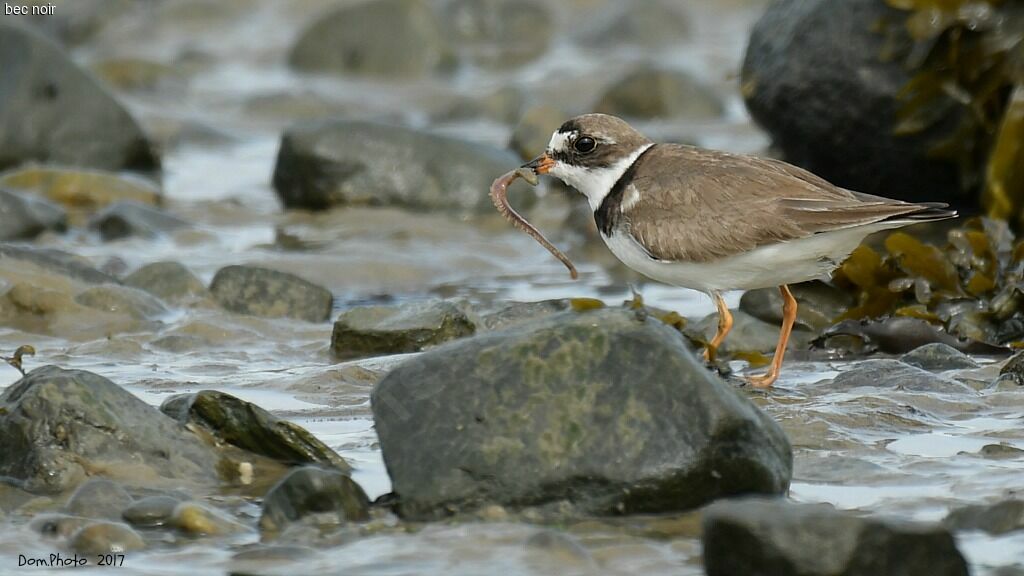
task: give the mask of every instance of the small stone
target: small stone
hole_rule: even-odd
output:
[[[192,394],[176,395],[164,401],[160,408],[162,412],[185,425],[202,427],[212,433],[214,437],[223,442],[266,457],[292,464],[318,463],[346,472],[352,471],[350,465],[333,450],[302,427],[277,417],[256,405],[219,391],[205,390]]]
[[[138,499],[122,511],[122,518],[132,525],[142,527],[152,527],[165,525],[170,521],[180,501],[176,498],[164,495],[158,495]]]
[[[335,322],[331,343],[331,350],[336,358],[355,358],[368,356],[416,352],[447,341],[471,335],[475,332],[475,326],[460,306],[446,301],[436,301],[388,306],[369,306],[353,308],[343,312]]]
[[[169,524],[182,532],[191,536],[221,536],[245,531],[246,527],[220,511],[213,510],[193,502],[181,502],[175,507]]]
[[[17,266],[19,261],[37,266],[49,272],[64,276],[73,280],[90,284],[118,283],[117,279],[97,269],[86,259],[64,251],[7,244],[0,244],[0,261],[9,266]]]
[[[158,262],[143,266],[124,279],[125,284],[145,291],[167,302],[181,302],[200,299],[208,295],[208,291],[200,279],[181,263],[175,262]]]
[[[94,522],[93,519],[76,516],[71,516],[63,514],[44,514],[34,517],[30,523],[31,528],[36,531],[44,537],[60,539],[68,539],[83,527]]]
[[[92,219],[89,225],[91,229],[96,230],[104,241],[110,241],[128,237],[136,236],[144,238],[155,238],[191,226],[188,222],[159,210],[137,202],[121,201],[106,207]]]
[[[1024,500],[1008,500],[990,505],[981,505],[967,506],[950,512],[942,523],[953,530],[959,531],[970,530],[980,530],[992,535],[1000,535],[1010,532],[1024,529]]]
[[[210,291],[217,302],[226,309],[234,313],[272,318],[287,317],[313,322],[322,322],[329,319],[333,304],[333,295],[329,290],[289,273],[251,266],[228,266],[218,270],[210,286]]]
[[[940,343],[930,343],[915,349],[903,355],[899,360],[907,364],[931,371],[941,371],[957,369],[969,369],[978,368],[979,364],[967,355],[946,344]]]
[[[0,240],[25,240],[34,238],[43,232],[51,230],[61,232],[67,229],[67,215],[62,208],[48,201],[31,194],[10,189],[0,188]]]
[[[703,522],[704,565],[708,576],[735,576],[745,574],[779,574],[809,576],[878,576],[882,574],[926,574],[930,576],[965,576],[969,575],[967,563],[956,547],[953,536],[941,526],[867,518],[835,510],[828,504],[795,504],[779,499],[746,498],[717,502],[706,509]]]
[[[113,481],[102,478],[95,478],[89,480],[78,487],[65,506],[64,511],[72,515],[91,518],[116,520],[121,517],[122,510],[132,504],[133,499],[123,487]]]
[[[320,524],[329,519],[329,523],[336,524],[369,519],[369,501],[362,488],[345,473],[308,466],[292,471],[268,492],[264,499],[263,510],[259,523],[260,529],[266,533],[281,532],[291,524],[315,514]]]
[[[91,170],[29,165],[0,174],[0,186],[21,191],[30,192],[71,209],[92,212],[121,201],[129,201],[147,205],[154,205],[160,203],[161,195],[160,188],[147,179],[118,173]]]
[[[341,8],[320,18],[302,34],[289,55],[289,64],[299,71],[348,75],[360,75],[393,78],[411,78],[427,76],[451,67],[452,60],[450,48],[431,8],[422,0],[375,0]]]
[[[1005,362],[1000,371],[1000,377],[1010,380],[1018,385],[1024,385],[1024,350],[1017,353]]]
[[[980,449],[979,454],[984,457],[994,459],[1014,459],[1024,457],[1024,450],[1005,444],[989,444],[984,446]]]
[[[791,291],[798,302],[798,309],[795,328],[804,328],[813,332],[818,332],[834,324],[834,320],[855,304],[853,297],[848,293],[819,281],[814,281],[790,285]],[[763,321],[777,326],[782,324],[782,298],[778,289],[773,287],[746,291],[741,298],[738,308]]]
[[[155,319],[167,313],[167,309],[158,299],[143,291],[125,286],[109,285],[102,285],[89,288],[81,292],[75,297],[75,301],[81,305],[111,313],[127,315],[136,320],[150,320]]]
[[[88,525],[80,529],[73,535],[70,545],[75,552],[92,555],[116,553],[123,553],[143,549],[145,545],[140,535],[127,525],[113,522],[102,522]]]
[[[920,368],[906,364],[898,360],[888,359],[874,359],[858,363],[851,369],[836,376],[829,387],[836,390],[848,390],[864,387],[894,389],[915,392],[959,393],[975,393],[972,388],[962,383],[936,375]]]
[[[758,352],[764,354],[773,353],[778,341],[780,327],[760,320],[741,310],[731,310],[734,324],[728,336],[719,349],[721,354],[728,355],[738,352]],[[694,324],[685,326],[684,332],[699,340],[710,341],[716,332],[718,323],[718,314],[711,314]],[[793,332],[789,341],[788,350],[807,349],[811,334],[802,330]]]
[[[493,312],[483,313],[477,324],[479,330],[502,330],[544,318],[552,315],[570,310],[573,303],[567,299],[556,299],[536,302],[515,302],[507,304]]]
[[[655,69],[646,69],[633,72],[614,82],[594,107],[595,111],[625,117],[643,119],[666,118],[711,119],[720,117],[724,112],[724,105],[717,94],[688,73]]]

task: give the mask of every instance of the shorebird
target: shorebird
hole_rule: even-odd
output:
[[[721,293],[777,286],[783,296],[783,321],[775,353],[767,372],[747,379],[755,387],[770,387],[778,378],[798,306],[787,285],[815,279],[828,279],[865,237],[879,231],[957,216],[942,203],[912,203],[855,192],[834,185],[808,171],[779,160],[730,153],[677,144],[654,143],[623,120],[610,115],[588,114],[570,119],[554,132],[545,152],[521,168],[556,177],[586,196],[602,239],[618,259],[637,272],[662,283],[701,291],[711,296],[719,313],[717,332],[704,351],[705,360],[712,360],[734,322]]]

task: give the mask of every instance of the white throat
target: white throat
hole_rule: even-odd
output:
[[[615,184],[637,159],[642,154],[654,144],[648,143],[638,148],[626,157],[605,168],[584,168],[569,165],[559,161],[551,168],[550,173],[586,196],[592,211],[596,211]]]

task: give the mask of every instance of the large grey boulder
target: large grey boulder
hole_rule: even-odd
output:
[[[273,178],[274,186],[285,207],[318,210],[345,205],[399,206],[416,209],[494,212],[487,193],[492,180],[522,163],[513,152],[488,146],[401,127],[359,121],[335,120],[291,127],[283,137]],[[537,197],[532,190],[521,184],[514,193],[517,207],[528,208]]]
[[[119,102],[89,74],[76,65],[56,43],[40,34],[7,19],[0,22],[0,68],[3,72],[0,82],[0,169],[32,161],[114,170],[129,170],[146,173],[157,173],[160,169],[160,161],[139,125]]]
[[[774,0],[753,30],[741,74],[747,106],[755,120],[769,131],[787,159],[841,186],[859,191],[892,196],[911,201],[943,201],[962,204],[974,202],[962,190],[956,163],[937,158],[932,149],[956,130],[959,107],[952,104],[947,118],[916,134],[897,135],[899,95],[913,75],[904,62],[911,47],[905,35],[899,33],[909,13],[892,8],[881,0]],[[894,33],[879,33],[879,22],[888,22]]]
[[[376,428],[401,515],[413,518],[433,517],[493,503],[512,507],[548,504],[567,500],[580,512],[600,514],[658,512],[694,508],[722,496],[747,493],[779,494],[788,488],[792,469],[792,450],[782,430],[739,392],[706,369],[675,330],[657,320],[627,309],[607,309],[586,313],[565,312],[537,322],[448,344],[407,361],[389,373],[370,395]]]
[[[949,531],[938,525],[908,523],[861,517],[838,511],[825,504],[798,505],[777,499],[746,498],[715,503],[706,510],[703,520],[704,563],[708,576],[916,576],[968,576],[968,567]]]
[[[80,370],[65,370],[55,366],[46,366],[34,370],[0,394],[0,436],[3,440],[3,448],[0,452],[0,475],[15,479],[31,492],[55,493],[74,488],[90,474],[115,476],[122,472],[131,478],[146,478],[150,485],[156,480],[203,482],[214,482],[216,458],[210,448],[179,424],[103,376]]]
[[[318,19],[303,33],[291,51],[289,62],[294,69],[309,72],[362,75],[395,78],[422,77],[451,66],[452,60],[447,41],[430,7],[422,0],[371,0],[340,8]]]

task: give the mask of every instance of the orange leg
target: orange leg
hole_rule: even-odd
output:
[[[788,341],[797,315],[797,302],[786,285],[781,285],[779,289],[783,297],[783,321],[775,353],[769,369],[764,375],[749,377],[748,382],[757,388],[768,388],[775,382],[779,375]]]
[[[716,292],[711,294],[718,311],[718,329],[716,334],[704,351],[704,357],[705,361],[714,361],[717,350],[733,326],[733,318],[724,299]]]

